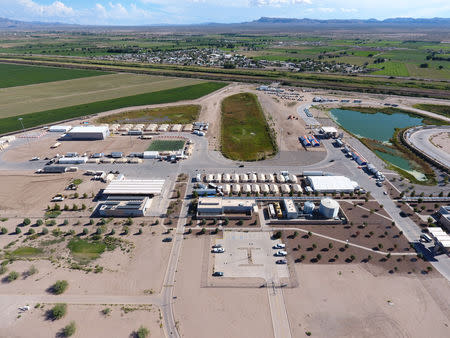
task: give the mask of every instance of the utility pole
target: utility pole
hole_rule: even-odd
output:
[[[25,130],[23,122],[23,118],[18,118],[19,122],[20,121],[22,128],[23,132],[25,132]],[[27,135],[26,138],[28,146],[29,146],[29,142],[28,137]]]

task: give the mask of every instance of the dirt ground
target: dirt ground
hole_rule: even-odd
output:
[[[53,305],[48,304],[41,308],[37,308],[31,307],[31,310],[22,314],[19,319],[16,315],[17,307],[14,306],[13,313],[7,315],[3,312],[4,317],[0,324],[0,336],[13,338],[18,337],[31,337],[40,338],[57,337],[63,327],[73,321],[76,323],[76,333],[71,337],[130,337],[132,333],[138,329],[141,325],[149,329],[151,337],[164,337],[163,329],[160,326],[160,309],[155,305],[142,307],[130,305],[68,305],[66,316],[59,320],[54,321],[46,319],[46,311],[50,309]],[[112,310],[108,315],[104,315],[101,311],[108,307]],[[122,307],[132,309],[126,313]]]
[[[448,282],[443,277],[425,278],[419,278],[401,275],[387,275],[375,277],[359,264],[347,265],[327,265],[297,264],[295,268],[300,287],[284,289],[284,296],[293,337],[304,337],[306,332],[311,332],[312,337],[446,337],[449,333],[450,315],[448,311],[450,304],[450,295]]]
[[[102,152],[108,154],[114,151],[119,151],[128,154],[132,152],[142,152],[146,150],[152,141],[148,139],[140,139],[136,136],[128,137],[130,136],[112,135],[105,140],[93,141],[60,141],[61,145],[57,148],[53,149],[49,148],[58,141],[59,133],[49,133],[38,139],[30,139],[29,143],[26,142],[16,146],[14,144],[4,152],[0,154],[3,160],[9,162],[22,162],[30,159],[33,157],[39,157],[42,159],[46,157],[52,158],[58,154],[64,155],[68,152],[77,152],[82,155],[86,152],[88,156],[93,153]]]
[[[202,270],[209,266],[203,266],[204,245],[203,241],[205,237],[197,237],[193,236],[184,240],[181,259],[178,264],[177,278],[174,293],[177,298],[174,303],[174,312],[175,320],[179,322],[179,328],[182,337],[238,337],[273,337],[272,323],[266,289],[248,288],[204,288],[200,287],[201,283]]]
[[[65,204],[72,206],[74,203],[80,205],[85,204],[87,208],[84,212],[64,212],[60,217],[74,218],[82,216],[86,217],[91,213],[88,209],[97,205],[92,199],[92,194],[97,195],[98,191],[107,185],[99,181],[90,180],[90,176],[85,176],[81,173],[49,174],[42,174],[38,175],[28,171],[18,172],[0,171],[0,217],[19,217],[42,218],[48,205],[54,205],[51,202],[52,197],[59,193],[69,197],[75,193],[79,193],[79,199],[69,198],[59,203],[61,207]],[[64,189],[75,179],[82,179],[83,181],[76,191]],[[89,198],[81,198],[85,192]]]
[[[435,135],[430,138],[430,142],[436,146],[440,148],[445,151],[445,152],[450,153],[450,133],[440,133],[436,135]]]

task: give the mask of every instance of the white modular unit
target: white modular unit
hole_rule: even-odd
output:
[[[245,184],[243,187],[243,192],[246,193],[250,193],[251,191],[251,186],[249,184]]]
[[[261,188],[262,193],[269,193],[270,191],[269,185],[267,184],[263,184],[262,183]]]
[[[98,164],[100,161],[100,159],[98,158],[89,158],[87,161],[87,163],[94,163]]]
[[[223,177],[223,182],[227,183],[230,182],[231,178],[230,179],[230,174],[224,174]]]
[[[271,183],[275,182],[275,179],[273,174],[268,174],[267,177],[267,181]]]
[[[225,184],[223,187],[223,193],[228,195],[230,193],[231,189],[230,185],[229,184]]]
[[[206,182],[209,183],[213,182],[214,177],[213,176],[212,174],[208,174],[206,177]]]
[[[219,172],[218,174],[214,175],[214,182],[219,183],[222,181],[222,176]]]
[[[233,180],[231,181],[235,183],[239,183],[239,175],[237,174],[233,174],[231,180]]]
[[[167,124],[163,124],[159,126],[158,131],[163,132],[164,132],[168,131],[169,127],[169,125]]]
[[[264,174],[260,173],[258,175],[258,182],[261,182],[262,183],[266,181],[266,178]]]
[[[280,174],[277,174],[276,179],[277,177],[277,182],[280,183],[285,183],[286,180],[285,179],[284,175]]]
[[[190,123],[189,125],[185,125],[183,128],[183,131],[188,132],[192,132],[193,128],[193,127]]]
[[[240,192],[241,190],[241,186],[238,184],[233,184],[232,187],[232,192],[236,194]]]
[[[291,174],[287,177],[289,177],[289,182],[293,183],[297,183],[298,181],[297,176],[292,174]]]
[[[281,187],[281,191],[284,193],[288,193],[290,192],[290,188],[288,184],[282,184]]]
[[[255,193],[260,193],[260,188],[258,184],[252,184],[252,192]]]
[[[158,126],[157,124],[149,124],[145,129],[145,131],[149,132],[153,132],[157,130]]]
[[[245,174],[241,174],[240,177],[240,182],[244,183],[248,182],[248,176]]]
[[[279,192],[279,189],[277,185],[275,184],[270,184],[270,192],[276,194],[280,193]]]
[[[257,181],[257,175],[253,173],[249,175],[249,182],[254,183],[258,182]]]
[[[144,151],[143,154],[143,158],[146,159],[155,159],[159,157],[159,152],[157,151]]]
[[[51,132],[57,132],[66,133],[73,127],[69,125],[57,125],[49,127],[48,131]]]
[[[180,132],[182,129],[182,125],[180,124],[176,124],[172,126],[171,129],[172,132]]]

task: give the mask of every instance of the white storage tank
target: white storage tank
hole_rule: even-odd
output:
[[[322,199],[320,204],[319,211],[322,216],[329,219],[335,218],[338,216],[339,208],[339,204],[336,200],[329,198],[326,198]]]
[[[262,183],[266,181],[265,175],[261,173],[259,173],[258,176],[258,182],[261,182]]]
[[[309,201],[305,202],[303,209],[303,213],[308,214],[312,214],[315,208],[315,206],[313,202]]]
[[[241,190],[241,186],[238,184],[233,184],[232,188],[232,192],[236,194],[238,194]]]
[[[237,183],[239,182],[239,175],[237,174],[233,174],[232,177],[232,182]]]
[[[243,182],[243,183],[248,182],[248,176],[245,174],[241,174],[240,177],[240,181]]]

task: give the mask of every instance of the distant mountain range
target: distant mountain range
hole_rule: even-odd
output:
[[[340,27],[367,26],[373,27],[400,26],[404,27],[411,26],[426,26],[446,29],[450,28],[450,18],[392,18],[383,20],[371,19],[364,20],[362,19],[333,19],[325,20],[302,18],[304,19],[290,18],[281,18],[261,17],[260,19],[249,22],[235,23],[209,23],[186,25],[175,25],[161,24],[130,26],[126,26],[129,28],[135,27],[141,29],[148,27],[196,27],[215,26],[224,28],[227,27],[233,28],[242,27],[250,28],[278,26],[301,27],[313,26],[316,28],[329,28],[333,26]],[[54,22],[29,22],[4,18],[0,18],[0,29],[49,29],[53,28],[68,29],[68,28],[81,29],[84,27],[96,28],[94,27],[119,27],[117,26],[93,26]]]

